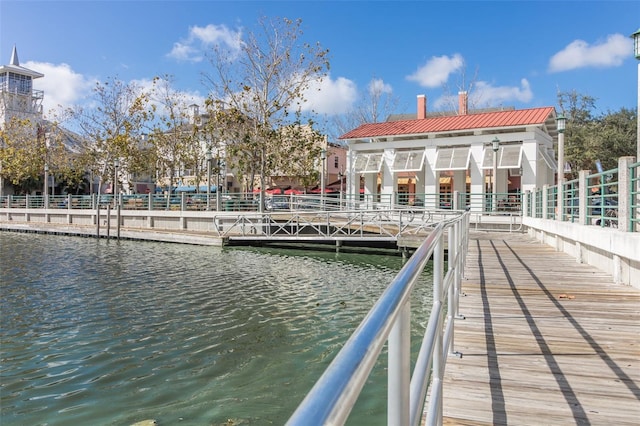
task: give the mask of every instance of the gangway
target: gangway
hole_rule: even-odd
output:
[[[295,211],[233,215],[223,214],[214,216],[215,231],[219,237],[234,241],[260,240],[267,241],[362,241],[397,242],[401,236],[428,236],[439,222],[460,212],[445,211],[441,212],[427,210],[385,209],[380,210],[324,211]]]

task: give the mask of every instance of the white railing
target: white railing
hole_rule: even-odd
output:
[[[288,425],[339,425],[345,422],[386,342],[388,341],[388,396],[387,423],[391,425],[420,425],[428,390],[430,395],[426,412],[428,425],[442,424],[442,386],[447,354],[454,354],[453,345],[455,320],[458,316],[458,301],[468,245],[469,213],[462,213],[456,218],[441,222],[418,249],[397,275],[287,422]],[[425,266],[433,258],[433,306],[414,369],[411,375],[410,330],[410,296]],[[445,253],[445,242],[447,246],[447,260],[448,270],[444,271]]]

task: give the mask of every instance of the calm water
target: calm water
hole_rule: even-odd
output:
[[[283,424],[403,264],[398,256],[387,256],[271,249],[219,248],[170,244],[90,239],[4,232],[0,234],[0,424],[5,425],[127,425],[145,419],[156,419],[160,425],[256,425]],[[382,359],[352,414],[349,425],[386,424],[386,379]],[[414,335],[422,334],[430,303],[430,291],[423,283],[413,300],[424,314],[414,317]]]

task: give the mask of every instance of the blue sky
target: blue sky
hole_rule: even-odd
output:
[[[21,65],[43,73],[45,77],[36,81],[36,88],[45,91],[45,112],[59,104],[67,107],[85,102],[95,82],[114,77],[127,81],[149,82],[156,75],[173,74],[177,89],[192,94],[197,102],[208,94],[201,75],[212,70],[208,60],[200,60],[214,39],[219,42],[253,30],[260,16],[302,18],[303,39],[329,49],[331,69],[320,93],[310,99],[315,109],[328,115],[349,111],[373,80],[399,101],[396,113],[415,113],[417,95],[426,94],[429,110],[446,109],[445,88],[457,95],[463,73],[467,84],[473,80],[477,106],[513,106],[523,108],[557,105],[557,92],[574,90],[594,97],[599,112],[638,107],[638,62],[633,56],[631,34],[640,28],[640,1],[630,1],[237,1],[25,1],[1,0],[0,5],[0,62],[8,64],[14,43],[17,47]]]

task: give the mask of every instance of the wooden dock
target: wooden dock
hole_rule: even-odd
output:
[[[640,425],[640,291],[630,287],[613,284],[612,277],[589,265],[576,263],[575,259],[548,246],[535,241],[524,234],[490,233],[472,233],[462,289],[465,295],[460,302],[460,313],[466,317],[456,323],[454,349],[462,354],[461,358],[449,356],[445,375],[443,416],[445,425]]]

